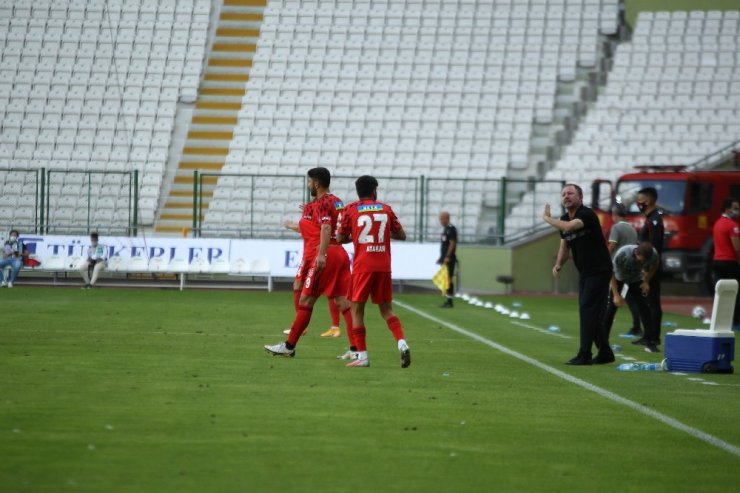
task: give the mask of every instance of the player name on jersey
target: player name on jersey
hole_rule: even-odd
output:
[[[369,253],[385,253],[386,251],[386,246],[384,245],[370,245],[366,247],[366,252]]]
[[[363,205],[359,205],[357,208],[360,213],[366,212],[370,212],[383,211],[383,204],[367,204]]]

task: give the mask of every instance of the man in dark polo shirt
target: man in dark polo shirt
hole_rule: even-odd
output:
[[[656,346],[660,345],[660,334],[662,322],[661,291],[662,264],[664,235],[663,213],[657,207],[658,191],[651,186],[638,191],[636,202],[637,207],[645,216],[645,222],[638,235],[640,242],[649,242],[659,254],[661,261],[655,274],[650,280],[647,298],[650,309],[652,322],[650,331],[646,327],[643,338],[633,341],[633,344],[645,346],[648,352],[656,353],[661,350]]]
[[[572,365],[584,365],[612,363],[615,359],[609,344],[603,320],[612,272],[612,264],[598,218],[591,209],[583,205],[583,193],[581,188],[574,184],[566,184],[561,191],[561,202],[566,211],[559,219],[551,217],[549,204],[545,205],[543,217],[546,222],[560,231],[561,240],[556,262],[552,270],[553,277],[559,278],[561,269],[571,254],[579,274],[579,295],[580,345],[578,354],[566,363]],[[592,344],[597,346],[598,353],[592,360]]]
[[[446,295],[446,301],[440,306],[443,308],[453,308],[454,286],[453,281],[457,260],[456,256],[457,236],[457,231],[455,226],[450,223],[450,216],[448,212],[444,211],[439,214],[440,225],[444,228],[441,234],[440,253],[440,257],[436,263],[447,267],[450,281]]]

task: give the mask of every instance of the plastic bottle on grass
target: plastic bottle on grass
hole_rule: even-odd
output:
[[[616,368],[620,371],[625,372],[630,372],[639,371],[641,368],[639,364],[635,363],[622,363]]]
[[[661,363],[645,363],[647,364],[642,364],[640,369],[646,371],[663,371],[663,368]]]

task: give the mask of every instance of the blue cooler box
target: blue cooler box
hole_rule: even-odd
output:
[[[735,338],[733,332],[723,332],[700,329],[694,330],[680,329],[665,335],[665,353],[667,370],[672,371],[720,373],[733,373],[734,369],[731,364],[734,358]]]

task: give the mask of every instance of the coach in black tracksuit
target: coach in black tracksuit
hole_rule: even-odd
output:
[[[449,285],[446,294],[446,301],[440,306],[443,308],[453,308],[454,286],[453,282],[455,270],[457,262],[456,252],[457,240],[457,231],[455,226],[450,223],[450,214],[444,211],[440,213],[439,220],[443,230],[441,236],[440,257],[436,263],[447,266],[449,277]]]
[[[636,203],[637,207],[645,216],[645,222],[639,234],[639,242],[649,241],[660,256],[657,270],[650,280],[647,300],[650,307],[652,324],[650,330],[646,329],[643,337],[633,342],[633,344],[646,346],[647,351],[655,353],[659,352],[658,345],[660,345],[660,335],[662,320],[661,294],[662,260],[664,241],[664,232],[663,213],[658,210],[656,205],[658,196],[657,190],[651,186],[638,191]]]
[[[598,218],[590,208],[584,206],[582,189],[574,184],[566,184],[561,191],[562,206],[568,211],[558,219],[551,217],[549,203],[545,207],[543,217],[546,222],[560,231],[561,240],[556,262],[552,271],[554,277],[558,278],[563,265],[567,262],[570,251],[579,274],[580,347],[577,355],[566,363],[572,365],[584,365],[612,363],[615,358],[608,341],[603,319],[612,273],[612,264]],[[592,359],[592,344],[597,346],[598,354]]]

